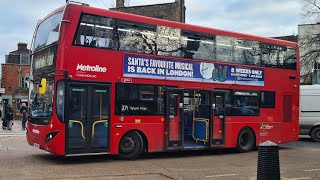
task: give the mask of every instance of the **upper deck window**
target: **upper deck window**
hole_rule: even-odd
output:
[[[261,50],[258,42],[248,40],[240,39],[234,39],[235,41],[234,46],[234,50],[235,56],[234,54],[235,62],[243,64],[257,65],[261,65]]]
[[[156,48],[155,43],[156,45],[155,38],[156,40],[155,33],[155,26],[142,23],[131,22],[127,21],[117,20],[116,24],[119,41],[119,50],[122,51],[126,51],[142,53],[149,54],[156,54]]]
[[[205,60],[230,63],[270,67],[286,69],[296,69],[296,49],[286,46],[271,44],[250,40],[200,32],[159,25],[149,24],[144,23],[104,17],[93,15],[84,14],[82,16],[74,43],[78,45],[112,49],[122,51],[173,57],[201,60]]]
[[[97,16],[84,14],[82,17],[77,34],[76,38],[75,39],[75,44],[104,48],[117,49],[118,45],[118,43],[116,39],[116,35],[114,32],[115,21],[114,19]]]
[[[186,31],[182,31],[181,41],[182,57],[187,58],[193,59],[212,60],[216,60],[216,47],[215,36],[213,35],[196,32]]]
[[[288,69],[296,69],[296,49],[292,48],[288,48],[285,54],[284,55],[284,63],[283,68]]]
[[[156,39],[157,45],[157,55],[170,56],[177,57],[181,57],[181,50],[180,46],[181,34],[181,29],[173,28],[165,26],[157,26],[157,41]]]
[[[37,50],[41,48],[51,44],[58,41],[59,35],[59,31],[60,23],[62,19],[63,12],[59,12],[55,14],[54,14],[45,20],[39,25],[37,30],[33,48],[33,50]]]

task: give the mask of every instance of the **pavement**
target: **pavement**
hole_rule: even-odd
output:
[[[19,120],[14,120],[13,123],[14,123],[12,127],[12,128],[11,132],[10,130],[3,130],[1,127],[0,131],[0,138],[5,137],[21,136],[26,136],[26,131],[22,131],[21,128],[22,127],[21,124],[22,122]],[[2,126],[2,120],[1,122],[1,126]]]

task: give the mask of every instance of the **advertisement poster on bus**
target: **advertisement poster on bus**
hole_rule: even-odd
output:
[[[217,63],[200,62],[181,60],[165,58],[158,58],[146,56],[126,54],[124,56],[124,77],[130,77],[145,78],[187,81],[206,82],[215,83],[234,84],[247,85],[260,86],[264,86],[264,68],[257,68],[247,67],[239,65],[228,65]]]

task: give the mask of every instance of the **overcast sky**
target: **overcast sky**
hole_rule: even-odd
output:
[[[297,34],[297,25],[304,23],[301,17],[300,0],[237,0],[186,0],[186,23],[194,24],[250,34],[269,37],[281,36]],[[37,21],[45,16],[56,8],[65,4],[65,0],[0,0],[0,6],[2,9],[0,12],[0,63],[4,63],[5,55],[12,51],[17,50],[16,46],[18,42],[27,42],[29,48],[32,37]],[[115,7],[115,0],[82,0],[81,2],[87,3],[95,7],[106,8]],[[126,4],[131,6],[160,3],[174,2],[174,0],[127,0]]]

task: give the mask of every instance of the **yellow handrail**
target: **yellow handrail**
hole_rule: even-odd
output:
[[[79,123],[81,126],[81,130],[82,128],[81,134],[83,138],[84,139],[85,139],[84,132],[84,126],[82,122],[77,120],[69,120],[69,122]]]
[[[92,137],[93,137],[95,132],[94,128],[97,123],[108,122],[108,120],[97,120],[99,121],[95,121],[92,126]]]

